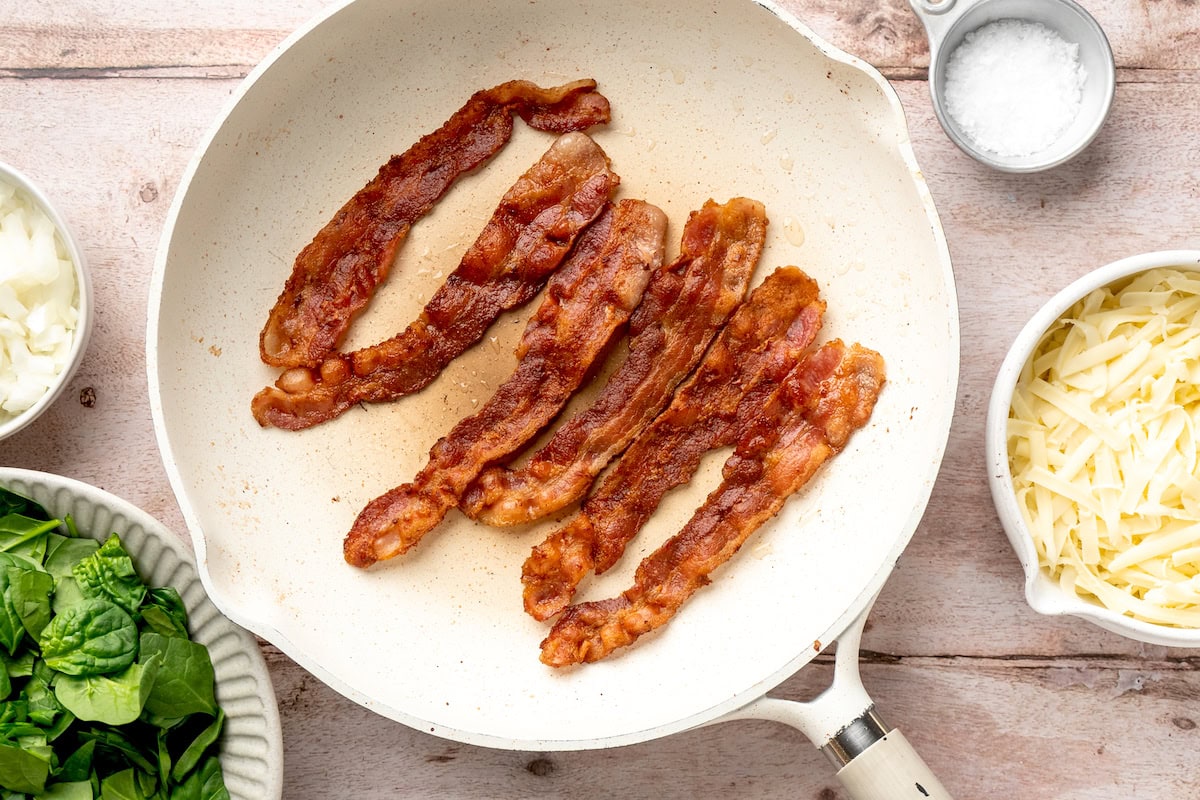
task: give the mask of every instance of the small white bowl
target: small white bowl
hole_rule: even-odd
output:
[[[1106,35],[1097,21],[1074,0],[910,0],[910,4],[925,28],[930,48],[929,86],[935,114],[949,139],[965,153],[981,163],[1001,171],[1016,173],[1032,173],[1058,166],[1080,154],[1097,135],[1108,117],[1115,93],[1116,73],[1114,57]],[[1042,24],[1078,47],[1080,61],[1087,74],[1080,110],[1076,118],[1057,141],[1044,150],[1021,156],[1004,156],[979,147],[946,109],[944,100],[947,65],[954,51],[970,33],[990,23],[1006,19]]]
[[[78,320],[68,360],[52,385],[36,403],[16,416],[5,415],[0,424],[0,441],[28,426],[60,397],[82,361],[94,324],[94,303],[91,279],[78,244],[63,218],[40,189],[29,178],[14,168],[0,161],[0,179],[15,186],[43,211],[53,224],[74,266],[77,291]]]
[[[282,795],[282,734],[275,695],[267,667],[254,637],[224,617],[208,598],[195,568],[191,549],[164,525],[128,502],[91,485],[49,473],[0,467],[0,486],[38,502],[54,517],[72,516],[80,532],[101,540],[116,532],[144,580],[151,586],[174,586],[186,605],[192,639],[207,646],[214,666],[217,701],[227,715],[219,755],[227,787],[233,800],[278,800]]]
[[[1011,400],[1020,371],[1044,332],[1074,304],[1089,293],[1125,277],[1154,268],[1174,267],[1200,271],[1200,250],[1176,250],[1139,254],[1103,266],[1081,277],[1059,292],[1037,311],[1018,334],[999,370],[989,401],[985,433],[985,441],[991,494],[1002,525],[1022,565],[1025,575],[1025,596],[1030,606],[1037,612],[1048,615],[1074,615],[1094,623],[1107,630],[1135,640],[1172,647],[1200,647],[1200,629],[1186,629],[1137,620],[1104,607],[1100,603],[1063,590],[1047,571],[1040,568],[1035,545],[1016,500],[1008,455],[1007,428]]]

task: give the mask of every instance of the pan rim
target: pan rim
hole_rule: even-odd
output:
[[[957,390],[959,339],[958,307],[948,246],[932,198],[913,151],[903,107],[893,88],[875,68],[828,43],[772,0],[748,0],[778,18],[828,58],[864,73],[878,88],[891,107],[892,123],[902,135],[897,147],[919,195],[931,230],[945,288],[949,295],[947,333],[953,363],[947,365],[945,401],[935,415],[937,444],[924,483],[924,495],[915,503],[881,568],[825,633],[821,648],[801,647],[794,658],[762,680],[697,713],[667,723],[597,738],[563,739],[516,739],[432,723],[393,706],[379,703],[324,667],[276,627],[247,613],[225,597],[209,572],[206,540],[200,518],[187,493],[187,484],[176,460],[165,419],[158,360],[157,341],[168,252],[187,191],[206,154],[231,112],[240,104],[262,76],[299,41],[360,0],[343,0],[290,35],[248,75],[232,96],[190,160],[170,206],[158,248],[151,282],[147,332],[147,371],[155,433],[168,478],[192,536],[200,577],[207,593],[225,616],[271,642],[289,657],[344,696],[365,707],[415,729],[468,744],[507,749],[538,750],[580,750],[632,744],[683,731],[714,720],[762,696],[798,670],[846,629],[880,590],[924,515],[948,442]]]

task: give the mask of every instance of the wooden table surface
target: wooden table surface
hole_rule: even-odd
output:
[[[1133,253],[1200,244],[1200,6],[1193,0],[1083,0],[1110,37],[1119,67],[1114,111],[1099,137],[1079,159],[1048,173],[1015,177],[984,169],[954,148],[937,125],[926,92],[928,53],[922,31],[904,0],[781,0],[817,33],[878,67],[893,84],[906,109],[915,149],[946,229],[959,291],[963,355],[957,409],[944,464],[924,520],[873,610],[861,660],[866,686],[956,796],[1075,800],[1200,798],[1200,653],[1135,643],[1074,620],[1040,618],[1023,601],[1020,570],[999,525],[987,490],[983,450],[985,408],[994,373],[1023,321],[1054,291],[1091,268]],[[0,158],[34,177],[73,224],[92,269],[99,313],[91,348],[67,395],[39,422],[0,445],[0,463],[65,474],[116,492],[188,535],[157,452],[148,405],[144,358],[147,298],[155,248],[185,164],[239,82],[274,46],[324,8],[325,0],[200,0],[188,3],[153,0],[0,0]],[[536,753],[484,749],[433,738],[375,715],[339,695],[263,642],[283,722],[286,798],[511,797],[781,797],[829,800],[845,796],[825,758],[793,729],[766,722],[728,723],[644,744],[596,752]],[[824,655],[776,690],[779,696],[802,699],[827,685],[832,662]],[[79,395],[90,386],[96,401],[84,406]]]

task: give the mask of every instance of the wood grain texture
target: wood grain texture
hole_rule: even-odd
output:
[[[1200,652],[1141,645],[1080,622],[1037,616],[1022,601],[1019,567],[1000,529],[987,489],[983,452],[984,412],[996,368],[1024,320],[1054,291],[1093,267],[1135,252],[1200,244],[1200,6],[1188,0],[1084,0],[1110,36],[1120,69],[1114,113],[1097,140],[1081,158],[1049,173],[1019,177],[990,171],[961,154],[943,135],[930,109],[924,76],[929,54],[919,24],[903,0],[782,0],[784,5],[818,34],[880,68],[898,92],[952,252],[960,302],[963,358],[956,415],[944,463],[922,525],[876,604],[864,641],[863,670],[867,687],[959,798],[1102,800],[1109,798],[1200,798]],[[295,29],[326,7],[320,0],[205,0],[191,4],[65,0],[6,6],[0,28],[0,158],[26,171],[53,197],[76,230],[93,272],[100,315],[88,355],[67,396],[31,428],[0,444],[0,463],[68,474],[123,495],[186,537],[184,522],[165,478],[149,417],[144,361],[148,284],[166,211],[189,159],[242,77]],[[779,797],[833,800],[844,796],[824,758],[795,731],[771,723],[733,722],[621,749],[573,753],[525,753],[476,748],[436,739],[379,717],[337,694],[264,642],[285,728],[285,798],[524,797]],[[774,692],[790,699],[811,696],[829,681],[831,660],[824,655]],[[96,394],[91,408],[79,402],[82,389]]]

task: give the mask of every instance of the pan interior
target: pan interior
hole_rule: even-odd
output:
[[[250,78],[185,178],[160,250],[151,302],[148,356],[152,405],[165,463],[188,522],[206,587],[220,608],[355,701],[416,728],[467,742],[527,749],[592,747],[632,742],[693,725],[761,694],[811,658],[876,592],[915,528],[931,490],[949,428],[958,364],[957,309],[947,252],[926,188],[913,161],[899,104],[876,73],[818,44],[757,3],[721,0],[703,8],[688,2],[480,0],[470,8],[428,0],[357,0],[302,31]],[[384,161],[442,123],[473,91],[521,76],[547,86],[585,76],[595,78],[615,109],[611,125],[594,133],[623,179],[619,196],[646,198],[669,214],[668,256],[674,256],[686,214],[708,200],[743,195],[764,201],[772,224],[756,283],[777,266],[796,263],[820,281],[829,306],[823,337],[862,341],[887,359],[890,379],[869,427],[693,598],[671,624],[614,658],[576,670],[552,671],[536,659],[546,628],[521,612],[519,565],[554,522],[511,531],[486,530],[455,513],[410,554],[365,572],[342,562],[341,539],[365,503],[416,473],[435,439],[482,404],[514,365],[513,349],[532,305],[499,321],[484,342],[454,362],[427,390],[397,402],[364,408],[300,434],[260,429],[249,413],[250,396],[278,376],[258,360],[258,333],[301,247]],[[483,225],[503,191],[551,142],[518,122],[513,141],[485,169],[465,179],[412,231],[389,280],[357,323],[349,347],[385,339],[411,321]],[[725,453],[714,453],[690,486],[671,495],[618,568],[586,585],[583,599],[611,596],[626,586],[641,555],[679,528],[717,482]]]

